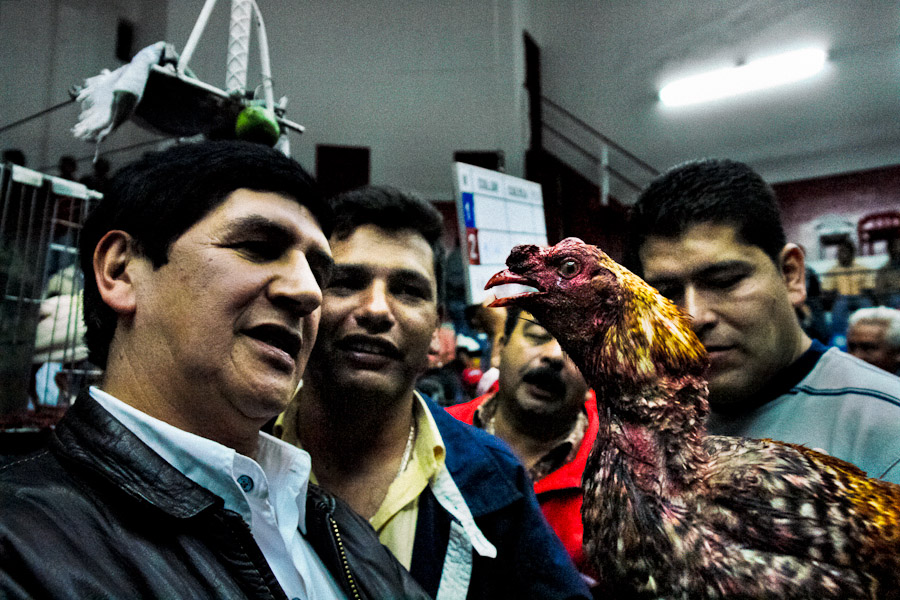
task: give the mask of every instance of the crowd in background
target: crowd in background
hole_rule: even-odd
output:
[[[882,307],[900,310],[900,238],[887,241],[887,255],[883,265],[872,270],[857,261],[856,245],[849,236],[837,245],[836,262],[831,268],[817,270],[810,266],[808,256],[806,272],[807,300],[797,311],[803,329],[811,337],[826,345],[852,351],[848,344],[848,332],[852,314],[860,309]],[[429,368],[420,378],[419,389],[435,398],[440,405],[449,406],[472,400],[495,387],[497,370],[497,345],[503,326],[504,310],[475,304],[451,316],[438,333],[432,345]],[[74,157],[65,154],[58,161],[56,174],[60,177],[83,183],[91,189],[104,192],[110,173],[110,162],[102,157],[92,163],[90,174],[78,175],[78,163]],[[892,352],[900,352],[900,312],[880,309],[876,316],[885,327],[884,344]],[[3,154],[4,162],[26,166],[26,158],[19,149],[6,149]],[[43,385],[49,392],[38,394],[40,403],[56,404],[54,386]],[[454,290],[454,273],[463,274],[460,265],[448,265],[447,290]],[[52,365],[50,371],[42,379],[46,385],[60,369],[60,365]],[[462,254],[450,253],[448,262],[462,260]],[[448,297],[448,305],[465,305],[460,300]],[[39,349],[51,342],[42,338],[37,341]],[[862,314],[870,323],[874,317],[872,311]],[[458,290],[464,290],[464,285],[457,285]]]
[[[796,312],[806,334],[828,346],[836,346],[900,376],[900,256],[900,238],[888,241],[885,263],[873,270],[859,264],[854,243],[848,238],[838,245],[835,266],[818,272],[807,264],[806,271],[807,300]],[[420,379],[419,390],[428,393],[445,407],[469,401],[495,388],[497,367],[497,344],[503,328],[504,309],[490,308],[485,304],[467,306],[462,323],[446,323],[433,342],[429,369]],[[857,337],[861,322],[877,323],[876,341],[868,340],[864,346],[852,343],[850,332],[855,315]],[[886,360],[866,360],[874,345],[891,356]]]
[[[838,245],[835,265],[819,274],[807,265],[807,302],[797,311],[802,325],[807,334],[827,345],[848,349],[848,325],[854,312],[863,308],[886,307],[896,309],[900,308],[900,237],[887,242],[887,256],[883,265],[875,269],[866,268],[857,261],[856,247],[848,237]],[[884,315],[892,315],[892,311],[885,311]]]

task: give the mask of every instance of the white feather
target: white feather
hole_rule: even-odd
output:
[[[135,55],[131,62],[111,72],[106,68],[98,75],[86,79],[76,99],[82,104],[82,111],[79,116],[79,120],[72,129],[72,133],[81,140],[100,142],[129,115],[116,119],[114,107],[115,92],[123,92],[136,96],[135,106],[139,102],[144,90],[151,67],[159,62],[165,47],[165,42],[158,42],[143,49]]]

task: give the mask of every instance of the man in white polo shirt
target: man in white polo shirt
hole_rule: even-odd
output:
[[[118,173],[82,231],[81,252],[89,360],[105,369],[101,384],[82,393],[57,427],[47,449],[0,467],[0,597],[209,598],[422,598],[426,597],[375,536],[368,524],[331,496],[309,484],[310,455],[259,431],[261,426],[284,409],[296,389],[317,334],[323,287],[333,266],[327,239],[331,216],[301,165],[268,147],[242,142],[206,142],[181,146],[148,156]]]

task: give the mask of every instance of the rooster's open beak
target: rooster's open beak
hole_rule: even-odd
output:
[[[536,295],[539,291],[535,282],[528,278],[517,274],[508,269],[493,275],[489,280],[485,286],[485,290],[493,288],[502,285],[513,284],[517,286],[524,286],[530,289],[504,297],[498,297],[487,306],[494,307],[502,307],[515,305],[522,299],[526,297]]]

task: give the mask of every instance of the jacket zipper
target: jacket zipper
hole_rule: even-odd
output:
[[[354,600],[361,600],[354,578],[349,565],[339,529],[337,523],[330,513],[328,517],[340,555],[345,575],[348,581]]]

